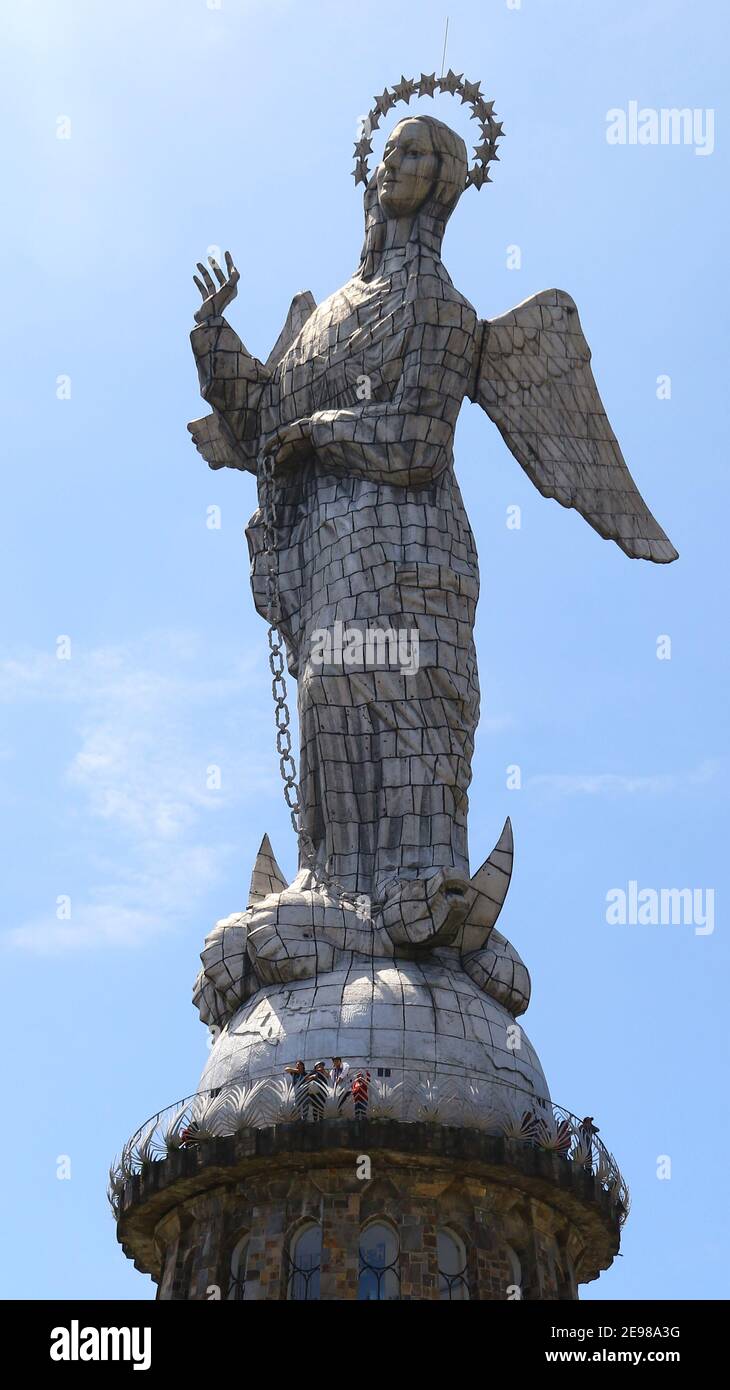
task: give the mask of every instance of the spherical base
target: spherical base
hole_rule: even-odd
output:
[[[264,987],[241,1007],[218,1036],[198,1085],[201,1091],[235,1082],[282,1075],[284,1068],[302,1058],[308,1069],[321,1060],[330,1068],[332,1057],[341,1056],[353,1070],[364,1068],[395,1086],[437,1082],[444,1090],[478,1088],[480,1102],[501,1113],[550,1099],[540,1062],[522,1026],[497,1001],[481,991],[461,969],[457,953],[444,949],[421,961],[375,959],[310,980]]]

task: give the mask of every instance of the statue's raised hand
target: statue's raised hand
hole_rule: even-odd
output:
[[[226,307],[237,296],[237,287],[240,275],[234,264],[230,253],[225,251],[226,275],[213,257],[209,256],[208,261],[218,283],[215,283],[210,273],[202,263],[196,263],[201,278],[194,274],[193,278],[203,300],[201,307],[194,313],[196,323],[202,323],[211,317],[221,315]]]

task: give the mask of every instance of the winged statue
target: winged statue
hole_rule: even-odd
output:
[[[226,1016],[235,1001],[264,983],[330,970],[338,952],[405,956],[455,946],[473,978],[519,1013],[530,991],[520,958],[493,927],[509,880],[512,846],[508,824],[491,859],[472,877],[467,840],[468,792],[480,700],[474,634],[479,578],[476,546],[454,470],[453,435],[464,398],[481,406],[540,493],[572,509],[631,558],[667,564],[678,554],[640,495],[605,412],[591,369],[591,355],[573,299],[561,289],[543,290],[496,319],[483,319],[452,283],[440,256],[444,231],[465,187],[482,182],[500,130],[479,93],[472,102],[490,142],[482,145],[482,166],[469,169],[465,143],[449,126],[429,116],[409,116],[394,127],[372,178],[366,170],[373,123],[356,148],[364,193],[365,239],[358,267],[347,283],[318,306],[309,292],[296,295],[277,343],[265,362],[250,353],[222,313],[236,295],[239,275],[231,257],[197,266],[201,301],[191,338],[203,398],[213,412],[187,427],[210,468],[233,468],[257,474],[260,503],[247,529],[255,607],[285,647],[288,670],[297,683],[300,749],[294,802],[301,849],[299,875],[289,886],[265,847],[259,871],[269,891],[253,893],[246,915],[209,939],[198,990],[210,1017]],[[404,666],[402,638],[419,659]],[[287,745],[277,736],[285,783]],[[323,649],[322,634],[338,634],[339,641]]]

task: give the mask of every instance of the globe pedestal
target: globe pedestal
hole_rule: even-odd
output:
[[[372,1082],[380,1080],[408,1092],[428,1083],[439,1088],[444,1105],[452,1094],[464,1099],[473,1092],[478,1104],[508,1114],[549,1101],[549,1091],[539,1060],[521,1024],[495,999],[481,990],[460,967],[457,951],[442,948],[418,962],[392,959],[354,961],[321,977],[265,987],[244,1003],[218,1034],[199,1082],[199,1091],[282,1076],[285,1068],[302,1058],[309,1069],[321,1060],[330,1068],[335,1055],[348,1062],[351,1077],[359,1069],[369,1070]]]

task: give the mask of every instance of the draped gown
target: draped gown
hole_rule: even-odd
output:
[[[467,807],[480,695],[473,635],[479,581],[476,547],[453,469],[453,434],[460,406],[476,375],[477,318],[473,309],[453,286],[437,253],[420,246],[396,256],[367,279],[361,271],[314,311],[277,366],[269,370],[249,354],[223,317],[210,319],[191,334],[203,395],[224,417],[253,466],[266,439],[280,426],[305,417],[312,420],[311,450],[277,473],[277,562],[281,600],[281,623],[291,674],[297,678],[301,745],[299,773],[303,825],[338,883],[377,902],[391,895],[402,880],[428,877],[445,867],[468,879]],[[390,660],[353,666],[314,659],[317,633],[335,632],[338,622],[349,633],[379,629],[418,635],[418,668],[407,675]],[[258,510],[247,528],[254,600],[261,616],[268,617],[262,514]]]

